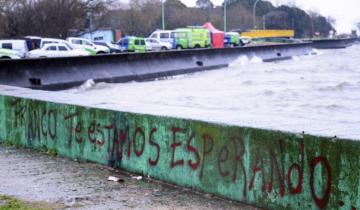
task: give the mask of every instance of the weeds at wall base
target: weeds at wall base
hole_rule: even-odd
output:
[[[53,157],[57,157],[58,154],[57,149],[53,148],[49,149],[44,145],[40,148],[36,149],[35,147],[35,149],[29,146],[27,146],[19,145],[13,142],[6,140],[2,141],[1,139],[0,141],[0,146],[7,148],[25,149],[29,149],[46,154]]]

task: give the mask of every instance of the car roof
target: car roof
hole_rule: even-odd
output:
[[[131,36],[127,36],[122,38],[123,39],[146,39],[142,37]]]
[[[41,37],[37,36],[26,36],[23,38],[30,39],[41,39]]]
[[[90,40],[85,38],[77,37],[68,37],[67,40],[84,40],[89,42],[93,42]]]
[[[161,33],[171,32],[174,30],[161,30],[159,29],[153,32],[154,33],[156,32]]]
[[[224,34],[233,35],[241,35],[239,33],[235,32],[227,32]]]
[[[53,38],[43,38],[40,40],[45,41],[55,41],[68,42],[66,40]]]
[[[180,28],[178,29],[177,29],[174,31],[172,32],[191,32],[191,29],[185,28]]]
[[[63,46],[67,47],[68,46],[62,43],[48,43],[50,44],[45,44],[43,47],[43,48],[51,46]]]
[[[4,40],[0,40],[0,42],[25,42],[25,40],[21,39],[2,39]]]

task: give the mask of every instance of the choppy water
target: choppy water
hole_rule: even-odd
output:
[[[291,60],[271,63],[263,63],[258,59],[249,60],[245,57],[241,57],[227,68],[216,71],[204,72],[157,81],[140,83],[114,84],[87,84],[81,87],[66,91],[87,96],[91,105],[109,106],[126,111],[181,117],[215,122],[296,132],[302,132],[327,136],[335,136],[360,140],[360,45],[355,45],[347,49],[336,50],[318,51],[318,55],[296,57]]]

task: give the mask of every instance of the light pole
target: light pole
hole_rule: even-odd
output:
[[[263,30],[266,30],[266,15],[264,15],[263,18]]]
[[[224,32],[228,31],[227,30],[227,0],[224,0]]]
[[[255,30],[256,26],[256,7],[257,3],[261,0],[256,0],[253,7],[253,27]]]
[[[164,4],[165,0],[162,0],[162,29],[165,30],[165,11]]]

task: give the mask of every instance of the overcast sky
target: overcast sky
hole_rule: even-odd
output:
[[[334,17],[337,21],[336,28],[339,32],[347,32],[349,33],[352,29],[356,29],[355,24],[356,22],[360,22],[360,0],[269,0],[278,5],[284,3],[290,2],[295,3],[295,5],[307,11],[310,10],[315,11],[321,14],[326,17],[330,16]],[[197,0],[180,0],[189,6],[194,6]],[[225,0],[211,0],[216,5],[221,5]],[[120,0],[123,1],[132,1],[130,0]]]

